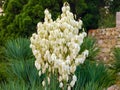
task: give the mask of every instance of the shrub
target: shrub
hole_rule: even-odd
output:
[[[116,72],[116,73],[120,72],[120,48],[114,48],[113,53],[115,62],[114,60],[114,62],[113,67]]]
[[[1,84],[1,88],[4,90],[16,90],[16,88],[19,88],[21,90],[44,90],[46,88],[48,90],[60,90],[59,86],[58,88],[59,84],[55,75],[53,75],[50,77],[51,81],[50,80],[51,84],[49,85],[48,85],[45,87],[42,86],[42,82],[44,77],[47,77],[47,73],[43,74],[44,75],[39,76],[38,72],[34,65],[34,58],[32,61],[32,59],[30,60],[20,61],[14,60],[12,61],[7,69],[8,75],[9,73],[9,78],[7,83],[5,83]]]
[[[81,49],[80,53],[84,51],[85,49],[89,50],[89,54],[87,58],[89,60],[96,60],[96,56],[98,55],[99,49],[96,44],[96,39],[90,36],[86,36],[88,37],[85,37],[83,44],[81,45]]]
[[[28,39],[24,38],[18,38],[13,40],[8,40],[6,44],[5,43],[5,47],[1,47],[0,56],[0,82],[5,81],[7,81],[9,73],[7,73],[7,68],[9,68],[9,63],[11,62],[8,62],[13,60],[14,62],[20,60],[21,61],[22,60],[26,60],[32,58],[33,58],[32,52],[30,48],[29,49],[30,41]]]
[[[9,75],[9,79],[12,81],[17,81],[15,80],[20,81],[22,81],[27,84],[31,86],[35,84],[38,84],[36,85],[40,84],[42,79],[41,80],[36,69],[34,65],[34,60],[19,61],[14,60],[14,61],[10,63],[10,65],[8,69],[8,73],[11,73]]]
[[[66,1],[68,1],[70,4],[72,8],[71,11],[73,11],[77,16],[77,18],[82,17],[82,21],[83,20],[85,25],[84,25],[87,29],[88,30],[92,28],[96,28],[98,27],[99,9],[97,8],[99,3],[97,3],[93,1],[77,0],[79,1],[69,0],[35,0],[5,0],[5,2],[3,6],[4,11],[5,15],[4,16],[0,16],[0,33],[3,33],[3,35],[2,39],[0,39],[0,42],[4,40],[2,40],[3,38],[7,39],[8,35],[10,39],[12,37],[17,37],[22,36],[27,37],[31,36],[32,33],[35,32],[36,24],[40,21],[44,21],[44,12],[43,14],[44,9],[48,8],[52,14],[53,16],[52,18],[55,20],[60,13],[61,12],[60,8],[62,7],[62,3]],[[97,16],[96,14],[97,12]]]
[[[106,89],[100,86],[96,83],[92,82],[90,82],[86,84],[83,90],[103,90]]]
[[[106,14],[105,16],[101,15],[101,17],[99,21],[99,28],[107,28],[110,27],[108,28],[115,27],[116,23],[116,20],[115,15],[114,15],[110,13]]]
[[[28,39],[24,38],[19,38],[12,40],[8,40],[5,45],[5,53],[6,57],[10,60],[11,59],[21,60],[25,60],[29,59],[33,57],[32,52],[29,46],[30,45],[30,41]]]
[[[44,87],[43,87],[41,83],[42,83],[43,78],[47,76],[47,73],[46,73],[40,77],[38,74],[38,72],[35,67],[34,64],[34,59],[35,58],[31,59],[30,58],[26,60],[26,57],[25,60],[16,60],[16,58],[12,58],[14,59],[10,62],[8,68],[7,66],[7,70],[9,77],[8,82],[4,83],[0,85],[0,90],[17,90],[15,89],[22,90],[43,90],[46,88]],[[89,60],[88,59],[85,63],[77,67],[77,69],[75,73],[78,79],[75,85],[72,89],[75,90],[92,90],[96,88],[97,90],[101,90],[104,89],[109,86],[113,84],[115,80],[114,77],[114,73],[108,70],[105,65],[101,63],[89,62]],[[59,83],[56,75],[51,75],[51,81],[50,85],[47,86],[47,90],[62,90],[59,87]],[[17,52],[20,50],[15,47],[12,48],[15,48]],[[14,47],[14,45],[16,44],[12,43]],[[14,52],[13,54],[9,54],[12,55],[13,56]],[[90,40],[92,39],[90,38],[89,38]],[[118,55],[117,58],[119,58]],[[90,46],[92,45],[91,43]],[[93,50],[92,48],[91,50]],[[116,50],[118,50],[117,48]],[[19,43],[18,44],[19,46]]]
[[[107,69],[106,66],[104,64],[100,63],[101,64],[97,63],[99,64],[95,63],[92,63],[88,61],[87,60],[84,64],[79,66],[76,71],[76,76],[77,74],[78,79],[75,86],[75,90],[85,90],[83,89],[88,90],[91,88],[95,88],[94,87],[96,88],[99,87],[97,90],[100,88],[102,88],[101,90],[108,87],[113,84],[115,83],[115,77],[113,72],[109,71],[108,67]],[[90,89],[92,90],[94,89]]]
[[[1,47],[0,45],[0,83],[6,81],[8,76],[6,71],[7,65],[8,67],[8,61],[7,63],[6,58],[4,54],[4,49],[5,51],[4,47]]]
[[[119,12],[120,10],[120,4],[119,0],[112,0],[110,3],[110,9],[109,7],[110,12],[112,12],[115,16],[116,12]]]
[[[44,87],[42,87],[42,83],[41,85],[43,78],[47,75],[45,74],[44,74],[40,77],[38,74],[38,72],[34,65],[34,57],[33,59],[31,52],[32,54],[30,47],[29,49],[29,44],[30,44],[29,40],[25,38],[18,38],[13,40],[7,41],[5,48],[6,52],[7,59],[11,62],[8,62],[8,65],[6,70],[8,77],[8,82],[4,83],[1,86],[1,90],[6,90],[8,88],[10,90],[17,90],[15,89],[19,87],[20,84],[20,90],[24,90],[23,89],[27,90],[31,89],[29,90],[44,90]],[[49,85],[47,90],[52,90],[50,89],[56,90],[57,87],[57,90],[59,90],[58,86],[59,86],[55,77],[55,75],[52,75],[51,80],[51,84]],[[1,68],[2,70],[4,69],[2,68]],[[14,87],[11,86],[14,85]],[[3,76],[5,76],[4,74]]]
[[[8,78],[8,75],[6,71],[7,69],[8,63],[6,62],[0,62],[0,85],[2,82],[6,82]]]
[[[8,83],[2,83],[0,86],[0,90],[29,90],[29,87],[23,82],[19,83],[21,82],[15,81],[11,81]]]

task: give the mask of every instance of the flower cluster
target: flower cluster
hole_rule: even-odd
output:
[[[36,67],[39,72],[39,75],[43,74],[47,72],[48,74],[48,78],[47,76],[48,82],[49,85],[50,81],[50,77],[51,73],[57,73],[58,75],[58,79],[60,83],[59,87],[63,88],[63,82],[67,82],[68,88],[70,90],[70,88],[74,86],[77,79],[76,75],[74,73],[78,65],[84,63],[84,61],[88,55],[88,50],[86,50],[80,54],[79,55],[80,50],[80,46],[83,42],[84,37],[87,35],[85,32],[79,33],[79,31],[82,27],[82,21],[80,20],[76,21],[74,18],[73,12],[72,14],[70,11],[70,7],[68,3],[64,3],[63,7],[62,8],[62,12],[61,16],[56,19],[56,21],[54,21],[52,20],[50,12],[47,9],[44,11],[45,15],[44,22],[39,22],[37,25],[37,33],[34,33],[30,39],[31,40],[31,44],[30,46],[36,59],[35,64]],[[45,85],[45,84],[44,80],[42,84]]]

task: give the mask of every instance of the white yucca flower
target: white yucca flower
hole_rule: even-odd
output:
[[[64,87],[63,82],[67,82],[68,88],[68,90],[71,90],[71,86],[72,88],[74,86],[76,81],[77,81],[77,77],[74,74],[78,65],[84,63],[85,60],[89,53],[88,50],[86,50],[80,54],[79,55],[80,50],[80,46],[83,42],[84,37],[87,35],[86,32],[79,33],[80,28],[81,30],[82,25],[82,21],[80,20],[76,21],[72,12],[70,12],[70,7],[68,3],[67,2],[63,5],[62,9],[62,13],[61,16],[56,19],[56,21],[53,21],[50,13],[47,8],[44,12],[45,14],[44,22],[39,22],[37,25],[37,33],[33,33],[32,37],[30,39],[31,43],[30,48],[32,48],[33,54],[35,56],[36,60],[35,62],[35,66],[39,72],[39,76],[41,76],[41,74],[43,74],[47,72],[48,77],[50,77],[50,75],[56,73],[60,76],[58,76],[58,81],[60,82],[60,86],[58,87]],[[47,79],[48,83],[50,83],[50,78]],[[42,85],[45,86],[45,81],[44,82],[43,80]]]

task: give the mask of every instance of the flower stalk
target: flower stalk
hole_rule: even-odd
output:
[[[74,87],[75,83],[77,80],[77,78],[75,74],[74,74],[78,65],[84,63],[85,60],[88,55],[88,50],[86,50],[80,54],[79,55],[80,47],[83,42],[84,37],[86,37],[86,32],[79,33],[79,30],[82,29],[82,21],[80,20],[76,21],[72,12],[70,12],[70,7],[68,3],[66,2],[65,2],[62,8],[62,13],[60,17],[59,17],[54,21],[52,20],[50,12],[49,12],[47,8],[44,12],[45,14],[44,22],[39,22],[37,25],[37,33],[33,33],[32,37],[30,39],[31,43],[30,48],[31,46],[34,55],[36,59],[35,64],[35,66],[39,72],[39,75],[43,74],[47,72],[48,76],[50,76],[52,72],[52,74],[53,74],[57,73],[58,77],[58,80],[60,83],[59,87],[62,88],[65,86],[62,82],[66,82],[66,86],[67,85],[69,90],[70,90],[71,87]]]

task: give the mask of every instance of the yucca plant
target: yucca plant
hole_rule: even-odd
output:
[[[14,81],[10,83],[9,82],[4,84],[0,87],[1,89],[2,90],[17,90],[17,87],[21,89],[20,90],[56,90],[60,90],[58,81],[57,80],[57,76],[55,75],[51,75],[50,79],[51,77],[50,85],[46,85],[46,87],[43,87],[42,84],[43,78],[47,76],[47,74],[45,74],[40,77],[39,78],[38,72],[35,67],[34,64],[34,58],[32,57],[32,53],[28,43],[24,43],[27,42],[27,39],[21,38],[13,40],[7,42],[10,42],[6,44],[6,56],[10,59],[8,60],[12,59],[8,68],[9,77],[9,81]],[[113,73],[108,70],[103,64],[97,64],[94,62],[89,62],[90,59],[91,60],[93,60],[98,51],[98,49],[95,44],[95,41],[92,41],[92,38],[88,38],[88,36],[85,40],[86,43],[83,43],[81,49],[81,50],[85,50],[83,49],[86,48],[88,49],[90,54],[88,58],[83,65],[78,66],[75,74],[76,74],[78,79],[77,80],[75,87],[74,86],[73,90],[90,90],[90,86],[91,88],[91,90],[98,87],[101,89],[105,88],[113,84],[114,82],[114,77]],[[15,85],[14,86],[14,87],[11,86]],[[88,46],[86,45],[89,44]],[[5,89],[8,88],[10,89]],[[98,88],[97,90],[99,90]],[[28,41],[29,43],[29,40]],[[25,44],[27,45],[24,45]],[[18,83],[15,83],[16,82]]]
[[[76,71],[76,76],[77,74],[78,79],[74,88],[72,89],[75,90],[102,90],[111,85],[114,83],[114,74],[107,69],[103,64],[99,64],[93,63],[86,61],[85,64],[79,66]],[[28,69],[28,65],[32,66],[31,65],[28,61],[30,60],[27,60],[27,64],[22,63],[24,64],[20,65],[22,64],[18,63],[14,66],[12,66],[15,68],[13,68],[12,68],[14,72],[9,73],[11,74],[11,78],[14,78],[11,80],[15,82],[10,83],[2,85],[1,90],[17,90],[15,89],[17,88],[15,87],[20,87],[20,88],[21,90],[44,90],[46,87],[46,90],[62,90],[59,87],[58,80],[57,82],[57,77],[54,75],[52,75],[51,79],[51,83],[45,87],[43,87],[41,83],[42,77],[39,77],[37,73],[37,71],[35,74],[34,70],[30,66]],[[12,89],[3,89],[5,88],[12,88]],[[12,87],[13,84],[15,86],[13,87]],[[13,77],[16,76],[16,78]],[[23,83],[23,84],[21,83],[22,81]],[[23,88],[25,89],[21,89],[21,88]],[[19,69],[14,69],[17,68]],[[36,71],[38,70],[35,70],[35,72]],[[17,82],[19,83],[14,83]],[[14,74],[16,75],[13,75]]]
[[[95,84],[95,87],[105,88],[113,84],[114,84],[115,79],[114,77],[114,73],[109,71],[104,64],[100,63],[101,64],[91,63],[90,61],[86,61],[85,64],[79,66],[76,71],[76,74],[78,78],[75,88],[75,90],[84,90],[84,88],[86,88],[90,85],[88,84],[92,85],[93,88]],[[89,90],[88,88],[87,90]]]
[[[0,46],[0,62],[4,61],[5,60],[4,49],[6,49],[2,46]]]
[[[116,72],[116,73],[120,72],[120,48],[114,48],[113,52],[114,58],[115,62],[114,60],[113,67]]]
[[[7,81],[8,76],[6,71],[7,69],[8,63],[6,62],[0,62],[0,83]]]
[[[96,44],[96,39],[91,36],[87,36],[84,40],[83,44],[81,45],[81,49],[80,53],[83,52],[86,48],[89,52],[89,54],[87,58],[87,59],[91,60],[95,60],[97,55],[99,51],[99,49]]]
[[[1,84],[0,86],[0,90],[62,90],[58,87],[60,86],[55,87],[52,87],[51,84],[47,87],[43,87],[40,83],[39,85],[37,84],[38,85],[33,84],[32,86],[29,85],[24,82],[16,81],[9,81],[11,82]],[[54,82],[54,86],[56,85]],[[65,88],[65,90],[66,90],[66,89]]]
[[[4,52],[5,48],[2,46],[0,46],[0,83],[3,82],[7,81],[7,76],[8,76],[6,72],[6,70],[8,63],[4,54]]]
[[[83,90],[104,90],[106,88],[100,87],[97,83],[91,82],[90,82],[86,84]]]
[[[38,72],[34,65],[34,59],[32,60],[24,60],[26,61],[22,60],[20,61],[15,61],[15,62],[10,64],[10,68],[8,68],[9,77],[10,79],[8,80],[12,81],[11,80],[15,81],[19,81],[23,82],[29,86],[30,88],[30,90],[42,90],[42,89],[44,90],[45,87],[42,86],[42,82],[44,77],[47,77],[46,74],[45,74],[41,76],[38,75]],[[50,85],[46,85],[47,90],[59,90],[59,83],[58,83],[56,75],[52,75]]]
[[[23,82],[13,81],[11,81],[7,83],[2,83],[0,86],[0,90],[29,90],[29,87]]]
[[[31,49],[29,48],[30,42],[28,39],[24,38],[18,38],[14,40],[8,40],[6,44],[5,45],[5,54],[10,61],[10,59],[23,60],[28,59],[32,57],[33,55]]]
[[[7,80],[16,82],[20,81],[18,82],[24,82],[27,86],[29,89],[27,90],[43,90],[46,88],[42,86],[43,77],[46,77],[46,74],[45,74],[40,77],[38,74],[38,72],[34,65],[34,59],[32,55],[31,49],[29,48],[29,44],[30,44],[29,40],[24,38],[19,38],[17,39],[8,41],[5,46],[5,53],[8,59],[9,62],[10,60],[7,70],[9,77],[9,79]],[[47,90],[59,90],[60,88],[59,89],[59,84],[57,80],[57,76],[56,75],[52,75],[51,80],[51,84],[46,86]],[[9,83],[7,83],[2,86],[6,87],[10,86],[13,84]],[[16,84],[15,86],[17,86],[17,84],[20,84],[18,83],[13,83]],[[10,90],[12,90],[11,88]],[[13,90],[15,90],[14,88]]]
[[[39,77],[38,72],[35,67],[34,64],[34,60],[30,59],[32,60],[28,60],[24,61],[23,60],[19,61],[16,61],[10,64],[10,68],[8,68],[8,70],[9,76],[11,80],[19,80],[23,81],[28,84],[31,85],[35,83],[36,84],[41,83],[42,78]]]

